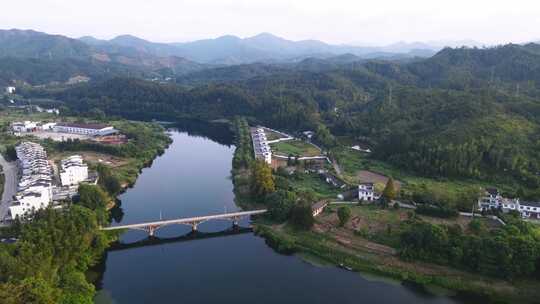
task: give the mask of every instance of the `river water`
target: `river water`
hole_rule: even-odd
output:
[[[265,244],[264,240],[249,232],[236,234],[227,232],[231,224],[225,221],[213,221],[201,224],[198,229],[202,234],[223,231],[207,238],[180,238],[176,241],[150,246],[136,246],[108,252],[99,270],[101,275],[96,284],[99,291],[94,302],[127,304],[144,303],[356,303],[458,303],[455,299],[429,295],[406,287],[400,284],[368,279],[358,274],[333,267],[315,266],[295,256],[280,255]],[[117,209],[115,225],[170,218],[212,214],[238,210],[234,203],[233,187],[230,178],[231,162],[234,150],[229,135],[220,128],[204,132],[214,140],[189,132],[171,131],[173,142],[163,155],[158,157],[149,168],[144,169],[135,185],[121,196],[121,212]],[[189,234],[191,228],[186,226],[172,226],[159,229],[156,236],[164,238]],[[134,244],[147,238],[143,231],[128,231],[121,236],[121,243]],[[248,222],[244,221],[240,225],[247,226]]]

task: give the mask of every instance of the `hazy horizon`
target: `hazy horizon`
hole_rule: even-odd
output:
[[[262,33],[269,33],[290,40],[318,40],[333,44],[380,46],[401,42],[423,42],[434,43],[469,40],[488,45],[536,41],[540,39],[540,34],[537,30],[540,26],[540,4],[531,1],[517,0],[510,3],[495,3],[491,1],[471,1],[457,0],[449,4],[432,1],[412,0],[405,3],[400,1],[381,0],[376,3],[362,4],[356,1],[336,0],[331,2],[301,0],[297,1],[275,0],[246,1],[232,0],[190,0],[179,3],[170,0],[146,1],[139,0],[123,1],[80,1],[42,0],[36,3],[29,0],[11,2],[9,8],[0,12],[0,29],[28,29],[75,38],[90,36],[100,39],[110,39],[119,35],[131,35],[155,42],[184,42],[230,35],[246,38]]]

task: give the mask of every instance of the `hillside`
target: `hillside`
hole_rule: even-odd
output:
[[[46,84],[52,82],[65,82],[71,77],[79,75],[88,76],[95,80],[103,79],[120,75],[145,78],[166,77],[181,75],[206,68],[206,66],[177,56],[158,56],[145,49],[124,43],[128,38],[118,39],[120,44],[114,44],[88,37],[78,40],[59,35],[51,35],[35,31],[11,30],[0,30],[0,85],[18,81],[27,82],[34,85]]]
[[[511,45],[488,49],[445,49],[432,58],[406,63],[375,61],[343,63],[324,61],[324,68],[305,68],[306,64],[281,66],[251,65],[219,68],[193,74],[191,90],[170,85],[162,86],[141,81],[117,78],[100,84],[66,91],[57,97],[66,101],[77,111],[89,111],[93,108],[100,108],[109,113],[134,118],[146,118],[173,119],[177,117],[194,117],[210,119],[240,115],[247,116],[268,125],[293,131],[316,128],[321,124],[328,126],[334,135],[368,138],[374,147],[376,157],[404,169],[435,177],[467,177],[513,183],[518,180],[522,186],[532,190],[540,186],[540,105],[536,67],[540,62],[536,45],[516,46]],[[450,85],[448,81],[456,71],[469,75],[467,86]],[[530,74],[514,73],[511,68],[526,63]],[[489,70],[494,70],[501,75],[495,86],[491,80]],[[512,88],[521,84],[521,92],[518,96]]]

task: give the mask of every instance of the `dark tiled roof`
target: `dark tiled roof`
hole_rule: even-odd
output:
[[[105,128],[110,127],[110,126],[103,124],[94,124],[74,123],[58,123],[57,126],[64,127],[80,128],[89,129],[99,130]]]
[[[527,202],[523,201],[525,202],[520,202],[520,205],[525,207],[529,206],[527,207],[540,207],[540,202]]]
[[[489,194],[493,195],[497,195],[499,192],[497,188],[489,187],[491,188],[486,188],[486,190]]]
[[[312,205],[312,210],[316,210],[327,205],[328,203],[325,201],[322,201],[318,202]]]

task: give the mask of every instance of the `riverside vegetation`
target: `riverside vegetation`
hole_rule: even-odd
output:
[[[256,232],[265,238],[268,244],[280,252],[288,254],[295,253],[309,254],[336,264],[344,264],[358,271],[373,273],[413,282],[426,286],[437,285],[464,293],[480,295],[491,301],[514,301],[529,302],[536,297],[538,268],[540,257],[540,230],[532,224],[523,221],[516,215],[511,214],[504,217],[507,225],[503,226],[493,224],[481,219],[474,219],[458,225],[458,221],[451,220],[457,216],[457,211],[423,205],[416,211],[405,212],[387,203],[368,207],[377,215],[371,224],[359,228],[350,227],[351,218],[369,214],[365,206],[332,208],[324,212],[320,219],[314,219],[311,213],[311,203],[315,201],[319,194],[300,191],[290,181],[293,177],[278,170],[272,174],[270,168],[262,162],[253,160],[247,122],[243,119],[236,119],[234,125],[237,149],[233,161],[233,174],[237,196],[243,206],[263,205],[269,210],[266,216],[256,221]],[[397,195],[391,180],[384,189],[382,201],[391,202]],[[354,245],[366,239],[371,245],[363,247]],[[386,249],[375,253],[369,247],[381,246]],[[371,231],[364,230],[372,226],[381,226],[381,230]],[[328,225],[335,227],[328,230]]]

